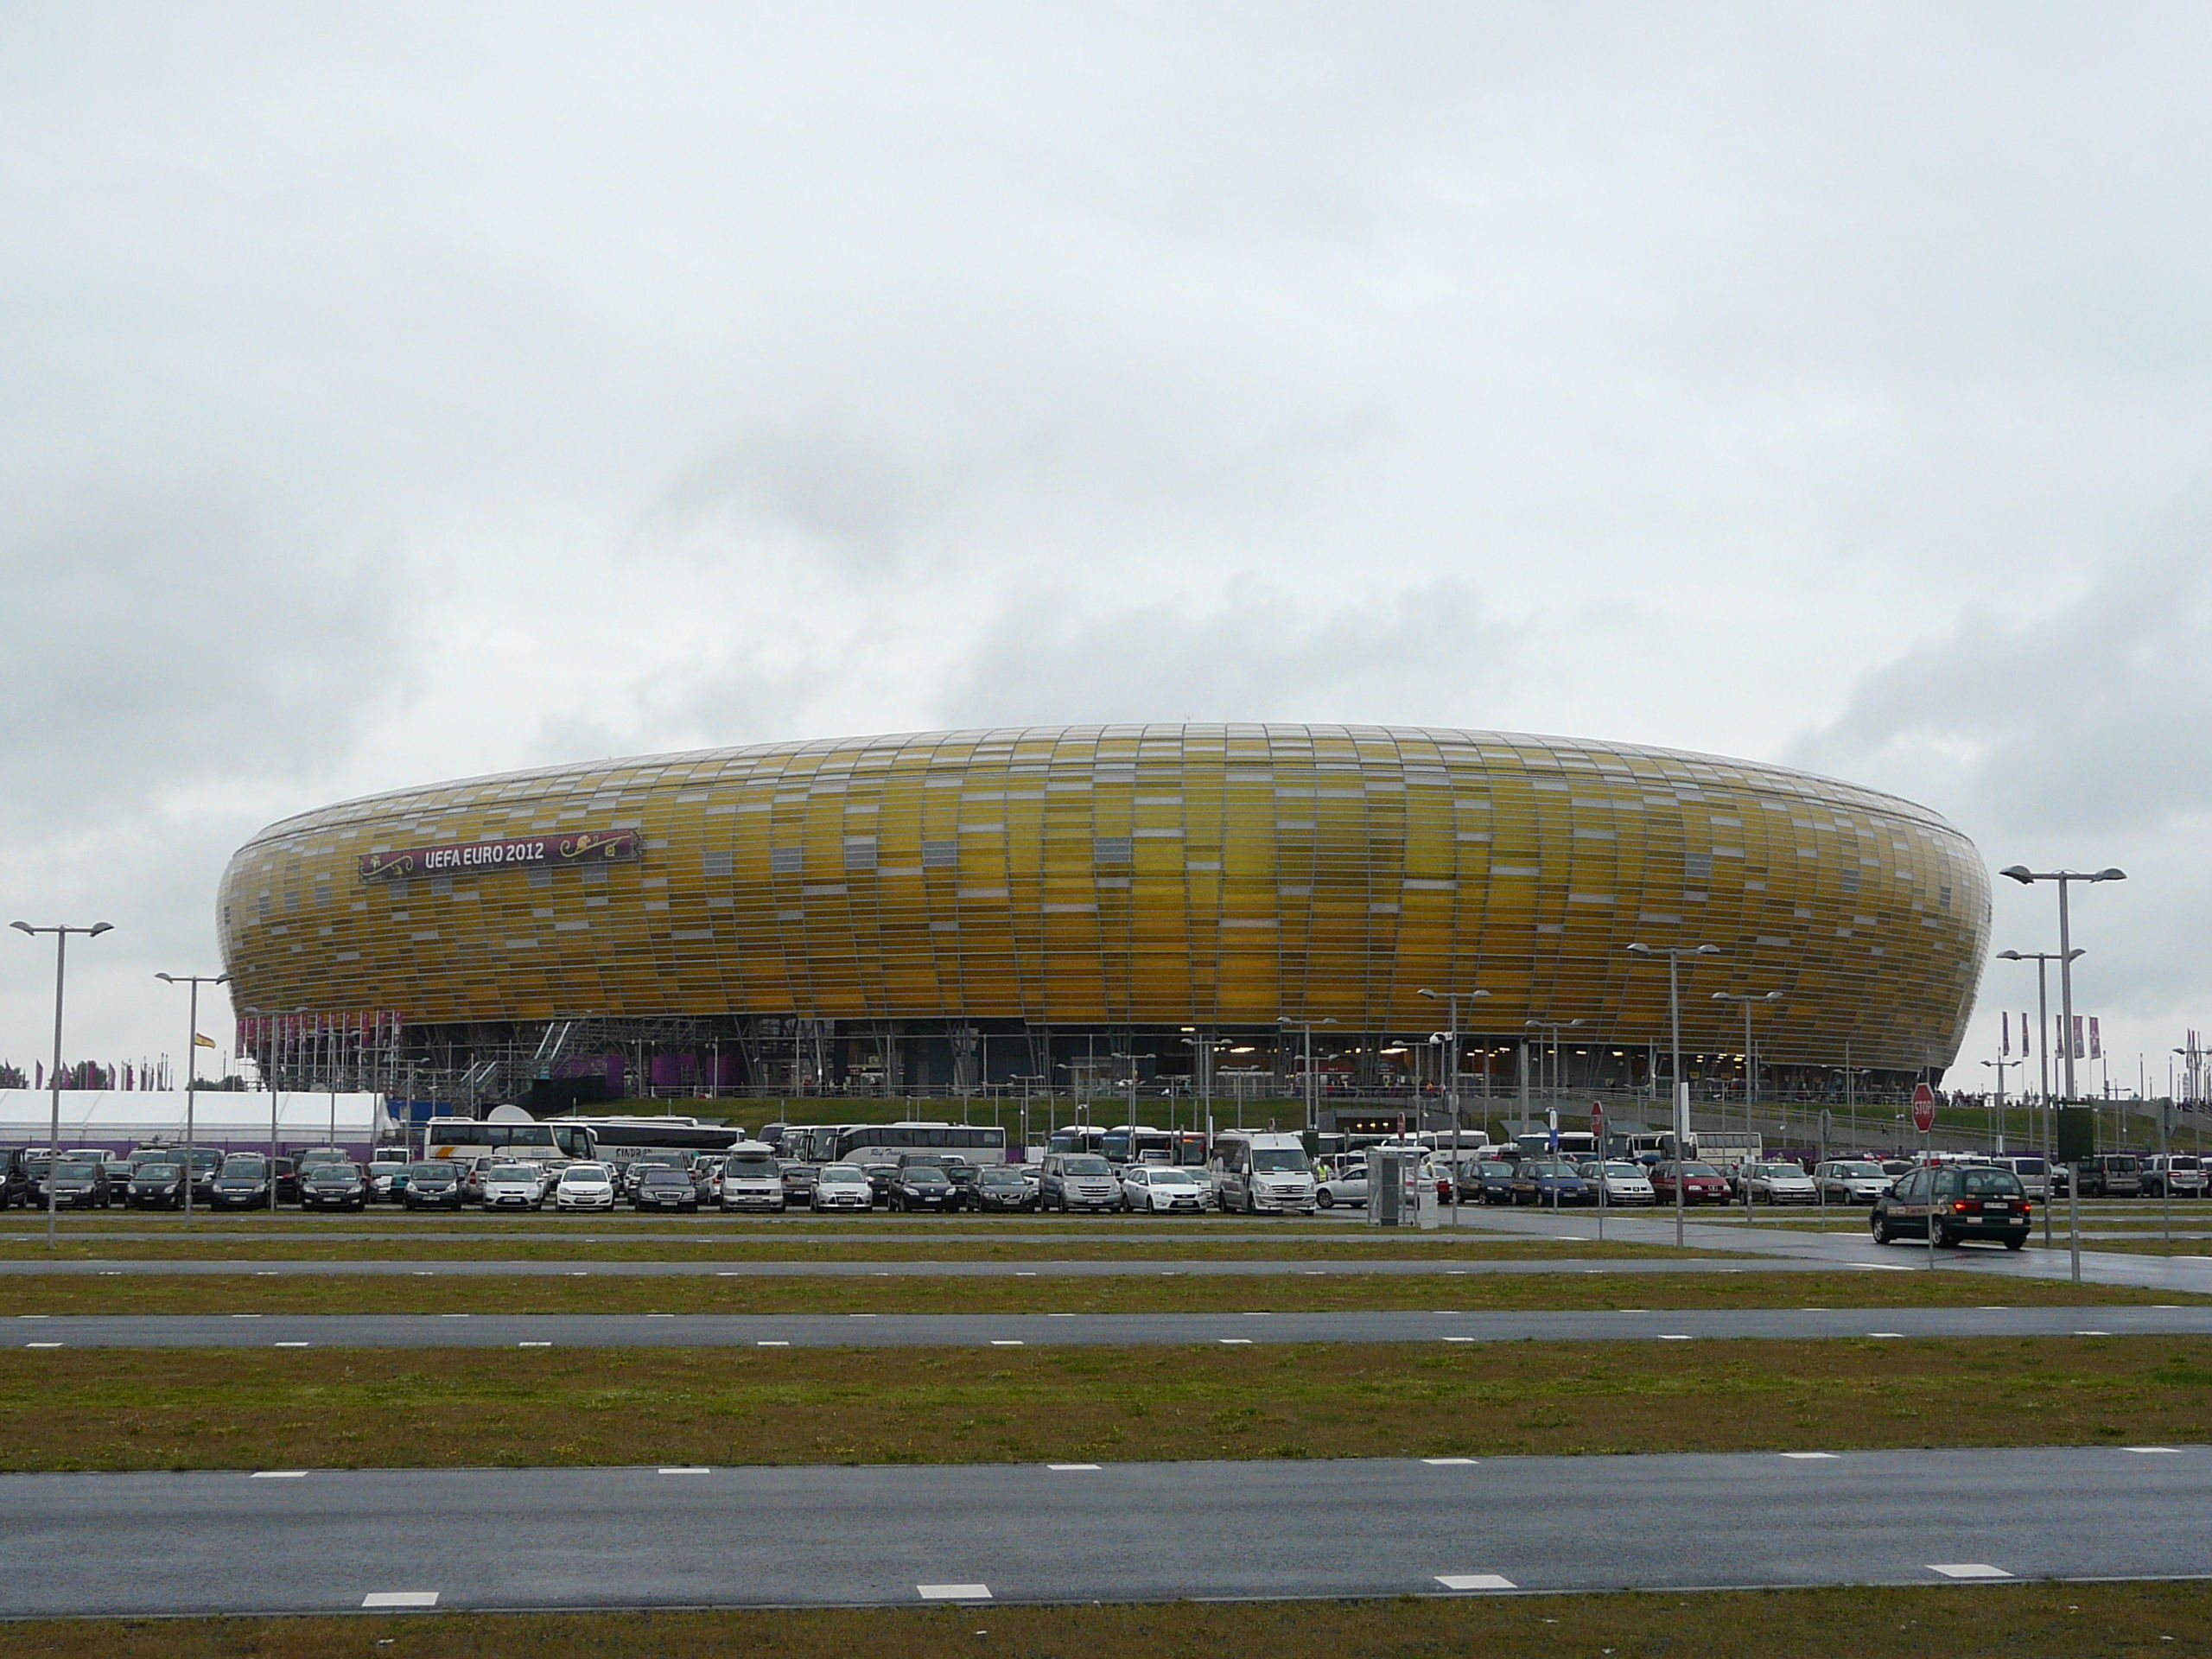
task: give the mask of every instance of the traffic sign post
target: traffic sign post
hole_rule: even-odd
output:
[[[1923,1172],[1926,1177],[1926,1225],[1928,1263],[1931,1270],[1936,1267],[1937,1176],[1932,1153],[1932,1129],[1936,1116],[1936,1105],[1933,1090],[1924,1080],[1916,1085],[1912,1102],[1912,1117],[1915,1126],[1923,1135]]]
[[[1608,1181],[1609,1155],[1605,1128],[1605,1114],[1601,1102],[1592,1102],[1590,1118],[1596,1151],[1598,1189],[1598,1239],[1604,1242]]]
[[[1912,1116],[1916,1128],[1925,1135],[1932,1131],[1936,1116],[1936,1097],[1930,1086],[1923,1081],[1916,1087],[1912,1103]]]

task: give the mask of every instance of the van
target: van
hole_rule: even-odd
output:
[[[2207,1177],[2199,1158],[2191,1154],[2153,1154],[2144,1159],[2141,1177],[2141,1192],[2147,1196],[2202,1197],[2206,1190]]]
[[[1235,1210],[1248,1214],[1294,1212],[1312,1215],[1318,1205],[1311,1158],[1300,1136],[1289,1133],[1232,1130],[1218,1133],[1208,1166],[1214,1181],[1217,1206],[1224,1212]]]
[[[779,1214],[787,1207],[782,1166],[774,1148],[764,1142],[738,1142],[723,1157],[721,1175],[720,1206],[725,1212],[752,1209]]]
[[[2095,1155],[2080,1166],[2081,1195],[2085,1198],[2131,1198],[2139,1196],[2142,1191],[2141,1160],[2135,1154],[2116,1153]]]
[[[2050,1167],[2041,1154],[2007,1155],[1997,1156],[1991,1160],[1994,1166],[2010,1170],[2018,1178],[2028,1198],[2038,1202],[2047,1201],[2050,1192]]]

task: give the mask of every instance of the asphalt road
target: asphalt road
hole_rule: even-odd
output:
[[[1656,1312],[1414,1312],[944,1314],[508,1314],[505,1313],[16,1316],[0,1321],[0,1340],[20,1348],[514,1347],[757,1346],[835,1347],[1458,1342],[2212,1334],[2212,1306],[2086,1307],[1799,1308]]]
[[[524,1470],[10,1476],[0,1480],[11,1559],[36,1567],[0,1575],[0,1616],[325,1611],[382,1605],[496,1609],[1251,1598],[1943,1582],[1964,1579],[2165,1577],[2212,1573],[2212,1544],[2200,1522],[2212,1503],[2212,1450],[2112,1448],[1660,1457],[890,1467]]]
[[[226,1258],[17,1260],[0,1262],[0,1276],[379,1276],[858,1278],[941,1278],[1193,1276],[1276,1277],[1378,1274],[1447,1276],[1573,1273],[1805,1273],[1808,1264],[1779,1258],[1714,1259],[1697,1257],[1374,1260],[1310,1257],[1252,1260],[1149,1258],[1109,1260],[774,1261],[502,1260],[345,1259],[334,1260]]]

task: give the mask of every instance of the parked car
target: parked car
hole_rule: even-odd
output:
[[[1122,1179],[1123,1207],[1127,1210],[1161,1213],[1180,1212],[1204,1213],[1211,1197],[1210,1185],[1193,1170],[1180,1166],[1138,1164],[1125,1167]]]
[[[1991,1161],[1996,1166],[2011,1169],[2021,1180],[2024,1190],[2031,1200],[2045,1201],[2053,1192],[2052,1170],[2041,1154],[2024,1155],[2006,1154],[1993,1158]],[[2063,1191],[2063,1183],[2056,1190]]]
[[[2132,1153],[2098,1154],[2080,1166],[2081,1196],[2087,1198],[2138,1197],[2142,1190],[2140,1158]]]
[[[837,1211],[869,1211],[874,1204],[874,1190],[867,1174],[857,1166],[848,1164],[830,1164],[820,1168],[810,1195],[810,1205],[817,1213]]]
[[[721,1159],[720,1155],[702,1154],[693,1159],[691,1173],[696,1195],[702,1207],[720,1208]]]
[[[182,1208],[184,1166],[181,1156],[172,1158],[142,1157],[135,1162],[127,1197],[128,1205],[134,1208]]]
[[[720,1202],[723,1211],[755,1211],[782,1213],[787,1205],[780,1162],[765,1143],[746,1143],[725,1156],[721,1167]]]
[[[1079,1210],[1101,1211],[1119,1206],[1120,1186],[1105,1159],[1096,1154],[1048,1153],[1040,1166],[1039,1208],[1066,1213]]]
[[[1314,1184],[1314,1200],[1317,1206],[1325,1210],[1339,1206],[1364,1207],[1369,1198],[1369,1179],[1367,1166],[1363,1160],[1344,1160]]]
[[[547,1189],[543,1173],[536,1164],[526,1162],[509,1162],[491,1165],[483,1179],[483,1204],[487,1211],[506,1209],[541,1210]]]
[[[342,1163],[318,1162],[302,1176],[302,1203],[304,1209],[365,1211],[368,1199],[366,1181],[359,1167],[349,1161]]]
[[[984,1166],[970,1194],[971,1206],[980,1211],[1025,1211],[1035,1209],[1037,1203],[1037,1188],[1021,1169],[1004,1165]]]
[[[1894,1182],[1878,1164],[1859,1160],[1838,1160],[1819,1164],[1813,1175],[1817,1196],[1827,1201],[1843,1205],[1873,1204]]]
[[[890,1192],[896,1180],[898,1166],[894,1161],[869,1161],[861,1166],[868,1178],[877,1202],[887,1204]]]
[[[97,1156],[74,1156],[66,1154],[54,1166],[51,1179],[53,1206],[59,1209],[105,1209],[111,1205],[108,1177],[104,1159]]]
[[[481,1205],[485,1202],[485,1188],[489,1172],[495,1160],[495,1154],[481,1154],[451,1160],[461,1166],[461,1189],[464,1203]]]
[[[2199,1158],[2190,1154],[2152,1154],[2143,1159],[2141,1192],[2147,1196],[2202,1197],[2207,1189],[2207,1177]]]
[[[699,1206],[696,1186],[688,1169],[655,1164],[633,1172],[634,1180],[629,1198],[633,1208],[640,1212],[651,1210],[696,1213]]]
[[[1656,1203],[1656,1194],[1643,1165],[1625,1160],[1611,1160],[1601,1166],[1594,1161],[1582,1165],[1577,1173],[1599,1192],[1607,1205],[1649,1205]]]
[[[1875,1243],[1886,1245],[1899,1237],[1928,1238],[1932,1224],[1938,1246],[1948,1248],[1972,1238],[1997,1240],[2011,1249],[2021,1249],[2027,1238],[2033,1207],[2017,1174],[1993,1165],[1916,1168],[1876,1200],[1869,1225]]]
[[[1487,1204],[1509,1204],[1512,1202],[1512,1185],[1516,1168],[1516,1160],[1491,1157],[1475,1160],[1472,1166],[1472,1181],[1478,1201]]]
[[[818,1173],[818,1166],[795,1160],[780,1160],[780,1179],[786,1206],[809,1204]]]
[[[1654,1166],[1650,1178],[1657,1202],[1666,1205],[1675,1204],[1677,1180],[1681,1187],[1681,1202],[1685,1206],[1707,1203],[1726,1204],[1731,1197],[1728,1183],[1717,1168],[1707,1163],[1664,1161]]]
[[[368,1179],[372,1202],[400,1203],[408,1163],[404,1160],[377,1160],[372,1162],[368,1169]]]
[[[1740,1179],[1753,1202],[1776,1205],[1814,1205],[1819,1201],[1819,1191],[1814,1180],[1796,1162],[1786,1160],[1764,1160],[1744,1165]]]
[[[265,1154],[232,1154],[226,1157],[213,1183],[210,1196],[211,1208],[225,1210],[266,1209],[270,1207],[270,1164]]]
[[[597,1162],[576,1162],[564,1168],[553,1196],[556,1211],[613,1211],[616,1200],[613,1173],[608,1165]]]
[[[1597,1190],[1567,1162],[1546,1159],[1525,1159],[1519,1163],[1510,1188],[1513,1204],[1567,1206],[1592,1205],[1597,1203]]]
[[[0,1210],[31,1203],[36,1187],[29,1170],[27,1148],[12,1148],[0,1155]],[[127,1179],[124,1187],[127,1196]]]
[[[903,1165],[893,1186],[890,1208],[901,1212],[918,1211],[956,1211],[963,1207],[963,1198],[942,1169],[932,1164]]]
[[[454,1160],[435,1160],[413,1162],[409,1166],[400,1199],[407,1211],[432,1208],[458,1211],[462,1207],[461,1169]]]

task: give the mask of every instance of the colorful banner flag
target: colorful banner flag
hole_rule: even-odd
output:
[[[2091,1016],[2088,1020],[2088,1058],[2101,1058],[2101,1038],[2098,1017]]]
[[[213,1039],[203,1033],[195,1033],[194,1039],[195,1046],[214,1050],[218,1046]]]
[[[2000,1012],[2001,1033],[2000,1058],[2009,1058],[2011,1054],[2010,1019],[2009,1012]]]
[[[2021,1053],[2024,1058],[2029,1057],[2031,1052],[2029,1039],[2029,1026],[2024,1011],[2018,1024],[2021,1035]]]
[[[2072,1016],[2071,1042],[2072,1046],[2072,1058],[2079,1059],[2086,1057],[2083,1033],[2083,1016],[2078,1014]]]

